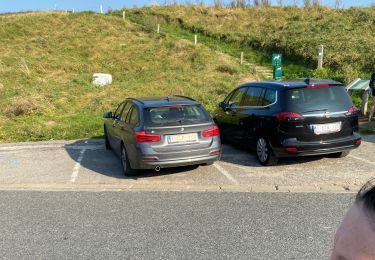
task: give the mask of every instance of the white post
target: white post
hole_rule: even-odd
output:
[[[243,62],[244,54],[245,53],[241,52],[240,63],[242,66]]]
[[[316,68],[321,69],[322,69],[323,61],[323,56],[324,48],[322,44],[319,48],[318,55],[318,67]]]
[[[73,7],[72,12],[73,13],[75,13],[75,9]]]
[[[103,10],[103,5],[100,5],[100,13],[103,14],[104,13]]]
[[[157,32],[159,35],[160,31],[160,24],[158,24],[157,27]]]
[[[125,11],[123,11],[123,19],[125,22]]]
[[[65,13],[68,13],[68,10],[65,10]]]
[[[369,95],[368,91],[365,90],[362,96],[361,110],[360,108],[360,110],[362,115],[366,116],[368,103]]]
[[[194,44],[197,45],[197,35],[195,33],[194,38]]]

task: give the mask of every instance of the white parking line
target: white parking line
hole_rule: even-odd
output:
[[[217,170],[218,170],[233,183],[235,184],[239,184],[239,182],[235,179],[222,167],[216,163],[214,165]]]
[[[357,156],[349,155],[349,157],[362,161],[372,165],[375,165],[375,162],[369,161],[369,160],[358,157]]]
[[[80,151],[80,155],[77,160],[77,161],[73,170],[73,172],[71,176],[71,182],[74,183],[78,177],[79,170],[81,165],[82,159],[83,161],[84,154],[86,150],[87,149],[84,149]]]

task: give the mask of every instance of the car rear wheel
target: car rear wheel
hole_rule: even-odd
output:
[[[278,161],[278,158],[274,155],[271,147],[266,139],[262,137],[258,137],[257,139],[256,146],[256,156],[259,163],[265,166],[269,166],[276,165]]]
[[[106,150],[110,150],[112,149],[109,142],[108,135],[105,125],[104,127],[104,131],[105,145]]]
[[[123,171],[125,176],[132,176],[136,174],[138,172],[134,169],[132,169],[130,164],[129,159],[127,155],[127,153],[124,145],[122,145],[121,148],[121,159]]]

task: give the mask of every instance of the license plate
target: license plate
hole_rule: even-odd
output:
[[[172,135],[168,135],[167,138],[167,142],[171,144],[174,143],[185,143],[196,142],[198,138],[197,137],[197,133],[190,133],[188,134],[184,134]]]
[[[334,122],[336,123],[320,124],[313,124],[312,127],[313,130],[316,135],[333,133],[338,132],[341,130],[341,122]]]

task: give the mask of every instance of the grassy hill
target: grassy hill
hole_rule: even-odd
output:
[[[333,78],[347,83],[357,76],[368,77],[370,73],[375,70],[375,35],[373,31],[375,24],[375,8],[332,9],[323,7],[306,9],[294,7],[226,8],[219,8],[199,6],[172,5],[164,7],[156,7],[126,10],[133,19],[145,25],[160,23],[164,26],[171,25],[221,41],[236,45],[248,52],[250,57],[258,63],[269,64],[271,53],[276,51],[283,53],[285,60],[285,76],[289,78],[309,76]],[[322,43],[325,47],[324,70],[315,70],[317,62],[317,49]],[[257,55],[253,55],[254,50]]]
[[[237,61],[230,56],[201,45],[196,46],[190,41],[174,38],[167,35],[149,32],[141,26],[114,16],[108,16],[91,13],[68,14],[55,12],[0,15],[0,142],[35,140],[68,139],[102,136],[102,123],[101,116],[104,111],[114,110],[116,105],[127,97],[177,94],[191,96],[202,102],[211,112],[224,94],[238,84],[255,77],[245,68],[239,66]],[[91,85],[92,74],[97,72],[110,73],[114,76],[113,85],[103,88]]]

